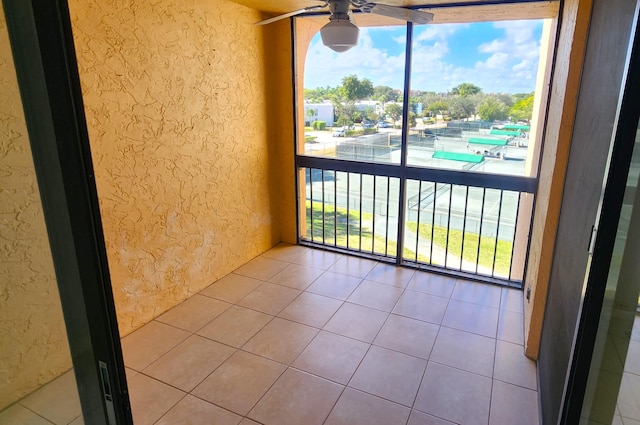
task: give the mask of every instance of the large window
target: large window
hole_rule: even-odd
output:
[[[539,139],[536,135],[543,103],[541,78],[546,64],[545,37],[552,26],[540,19],[510,20],[495,22],[453,23],[414,26],[410,24],[360,25],[359,43],[347,52],[336,53],[323,45],[318,30],[327,18],[317,16],[296,18],[297,34],[308,38],[297,44],[297,109],[299,186],[300,240],[407,264],[442,268],[462,274],[479,275],[497,281],[522,282],[539,149]]]

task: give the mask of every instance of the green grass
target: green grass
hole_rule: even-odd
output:
[[[350,210],[347,216],[347,208],[324,205],[324,216],[321,202],[314,202],[312,212],[310,216],[311,202],[306,200],[306,238],[326,245],[347,248],[358,249],[362,251],[385,255],[385,238],[372,234],[372,226],[373,214]],[[450,254],[460,258],[462,254],[463,259],[471,263],[476,263],[485,268],[492,269],[493,265],[494,248],[496,253],[495,268],[495,273],[501,275],[507,275],[509,271],[511,254],[513,247],[512,242],[498,240],[497,250],[495,246],[497,239],[483,236],[480,241],[480,251],[478,260],[478,234],[469,232],[464,233],[464,253],[462,253],[462,231],[450,229],[447,244],[447,231],[446,227],[434,226],[433,231],[433,245],[443,250],[447,247]],[[432,239],[432,226],[428,224],[422,224],[419,230],[419,234],[422,239],[428,241]],[[388,240],[386,255],[395,256],[398,250],[396,241]],[[415,260],[415,252],[405,247],[403,254],[405,259]],[[417,262],[430,263],[429,257],[424,255],[418,255]],[[411,231],[417,232],[417,223],[409,222],[406,227]]]
[[[369,213],[360,214],[356,211],[350,210],[348,216],[346,208],[341,207],[335,208],[331,205],[324,205],[324,221],[321,202],[313,202],[313,218],[309,214],[311,201],[306,201],[306,237],[311,240],[332,246],[355,249],[376,254],[394,256],[397,252],[397,241],[387,240],[385,248],[385,238],[380,236],[374,236],[369,226],[373,219],[373,214]],[[405,248],[404,256],[411,259],[415,258],[415,252]],[[428,262],[428,258],[420,255],[419,261]],[[313,235],[312,230],[312,219],[313,221]],[[359,226],[362,220],[363,225]]]
[[[479,237],[478,233],[464,232],[464,253],[462,253],[462,258],[466,261],[473,263],[477,261],[479,265],[491,269],[493,265],[494,249],[495,251],[495,274],[508,276],[513,246],[513,242],[498,240],[497,250],[496,247],[496,238],[483,236],[480,239],[480,250],[478,259],[478,247]],[[447,248],[449,253],[460,258],[463,245],[463,232],[459,230],[450,229],[447,244],[447,229],[436,225],[433,229],[433,244],[443,249]],[[429,223],[420,225],[419,236],[425,240],[431,240],[432,234],[432,227]],[[417,232],[417,223],[413,222],[408,222],[407,226],[412,232]]]

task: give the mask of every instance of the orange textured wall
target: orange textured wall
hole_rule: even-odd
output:
[[[277,186],[280,175],[271,171],[275,149],[269,146],[266,89],[263,29],[251,25],[262,18],[257,11],[225,1],[163,0],[151,2],[98,1],[75,0],[70,3],[74,34],[111,274],[121,334],[125,335],[272,246],[280,239],[278,209],[272,203],[271,188]]]
[[[72,367],[52,261],[22,107],[2,7],[0,2],[0,274],[0,410]]]

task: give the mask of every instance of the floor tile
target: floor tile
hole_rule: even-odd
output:
[[[325,330],[362,341],[370,343],[373,341],[387,318],[388,313],[366,307],[345,302],[324,327]]]
[[[402,288],[387,285],[371,281],[364,280],[347,300],[349,302],[389,312],[392,310],[403,292]]]
[[[409,420],[407,425],[455,425],[453,422],[447,421],[443,419],[432,416],[416,410],[412,410]]]
[[[496,308],[500,308],[501,296],[501,292],[502,288],[477,282],[473,282],[461,279],[457,279],[454,290],[451,296],[451,299]]]
[[[339,383],[345,385],[348,383],[370,346],[369,344],[329,332],[321,331],[297,358],[293,364],[294,367],[305,371]]]
[[[324,272],[314,283],[307,288],[307,291],[342,300],[346,300],[357,287],[361,283],[362,279],[356,277],[330,272]]]
[[[538,408],[538,401],[537,392],[499,381],[494,381],[491,399],[490,419],[489,425],[517,424],[522,425],[539,425]]]
[[[499,310],[499,316],[497,334],[498,339],[517,344],[524,345],[524,321],[523,314],[518,313],[506,310]]]
[[[341,306],[343,302],[339,300],[308,292],[305,292],[301,294],[278,315],[280,317],[317,328],[322,328]]]
[[[20,404],[52,422],[55,424],[67,424],[81,414],[81,409],[75,377],[73,370],[70,370],[20,401]]]
[[[515,289],[507,288],[502,288],[500,307],[501,310],[505,310],[517,313],[522,314],[524,313],[523,302],[523,291]]]
[[[190,333],[157,321],[151,321],[122,339],[122,348],[124,360],[126,366],[135,370],[140,371],[169,351],[189,336]]]
[[[447,308],[442,324],[444,326],[466,331],[494,338],[497,336],[497,328],[499,309],[464,302],[455,300],[451,300]]]
[[[303,424],[307,425],[322,424],[328,415],[341,393],[344,387],[334,383],[294,369],[288,369],[278,380],[251,411],[248,417],[266,425],[298,425]]]
[[[51,425],[52,423],[46,420],[32,411],[17,403],[10,406],[4,410],[0,411],[0,424],[15,425]]]
[[[323,270],[296,264],[290,264],[270,279],[269,281],[281,285],[301,290],[305,289],[324,272]]]
[[[251,292],[261,285],[263,281],[234,273],[230,273],[201,291],[200,294],[203,295],[231,303],[236,303]]]
[[[349,388],[346,388],[327,419],[324,425],[405,425],[410,412],[409,408],[400,405],[366,393]]]
[[[310,267],[326,270],[335,264],[343,255],[321,250],[314,250],[310,249],[301,255],[292,260],[293,263],[304,265]]]
[[[273,319],[273,316],[253,310],[234,305],[207,325],[199,330],[197,334],[224,344],[239,348],[243,345],[269,322]]]
[[[449,301],[448,299],[414,291],[406,290],[394,308],[393,313],[404,316],[432,323],[437,324],[441,323]]]
[[[243,350],[249,352],[286,364],[291,364],[311,341],[317,333],[317,329],[291,321],[279,318],[275,318],[260,331],[242,347]]]
[[[234,271],[234,273],[245,276],[265,281],[268,280],[286,267],[289,263],[260,256],[248,262]]]
[[[344,255],[332,266],[328,270],[328,271],[360,278],[364,278],[376,266],[377,262],[373,260],[346,255]]]
[[[532,360],[526,357],[524,353],[524,346],[515,344],[504,341],[497,341],[495,361],[494,378],[495,379],[523,387],[533,390],[537,390],[537,374],[536,363]]]
[[[413,408],[428,414],[460,424],[467,425],[483,425],[488,423],[492,383],[490,378],[435,363],[429,362]]]
[[[192,335],[159,359],[144,369],[143,373],[182,390],[188,392],[201,382],[223,362],[234,353],[235,349],[197,335]]]
[[[280,243],[262,254],[263,257],[267,257],[273,259],[288,262],[293,262],[297,258],[304,254],[311,249],[298,245],[293,245],[284,243]]]
[[[450,298],[456,282],[456,279],[451,277],[420,271],[416,271],[414,275],[411,279],[407,287],[409,289],[445,298]]]
[[[403,405],[411,407],[414,401],[427,362],[425,360],[379,347],[372,346],[355,373],[349,384],[349,386]]]
[[[85,423],[82,417],[83,416],[79,416],[73,421],[68,425],[84,425]]]
[[[249,308],[273,315],[277,315],[281,311],[294,299],[299,295],[301,291],[275,284],[266,282],[239,301],[237,304]]]
[[[471,333],[449,328],[442,326],[438,335],[429,360],[436,362],[491,378],[493,374],[495,348],[496,340],[494,339]]]
[[[366,277],[366,279],[372,281],[398,287],[405,288],[416,271],[411,269],[399,267],[389,264],[378,263]]]
[[[425,359],[428,359],[434,343],[440,326],[418,320],[392,314],[385,323],[374,341],[374,344],[380,346],[393,350]]]
[[[191,395],[187,395],[154,425],[237,425],[242,419],[242,417]]]
[[[160,316],[156,320],[160,322],[168,324],[178,328],[192,332],[196,331],[208,323],[231,306],[229,303],[204,296],[196,294],[194,295]]]
[[[245,416],[284,371],[286,366],[264,358],[242,351],[238,351],[233,355],[191,392],[194,395],[240,415]]]
[[[245,417],[239,424],[240,425],[262,425],[250,419]]]
[[[640,376],[628,373],[623,373],[622,381],[620,387],[618,398],[618,407],[624,423],[624,418],[632,418],[630,419],[640,420]]]
[[[149,425],[153,424],[184,397],[185,393],[179,390],[147,376],[143,374],[138,374],[129,381],[128,384],[133,418],[136,425]]]
[[[627,351],[625,359],[624,371],[638,375],[640,375],[640,341],[630,340],[629,339]]]

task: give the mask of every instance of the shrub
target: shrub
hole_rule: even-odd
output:
[[[317,131],[324,131],[326,128],[326,122],[322,121],[314,121],[312,124],[313,129]]]

